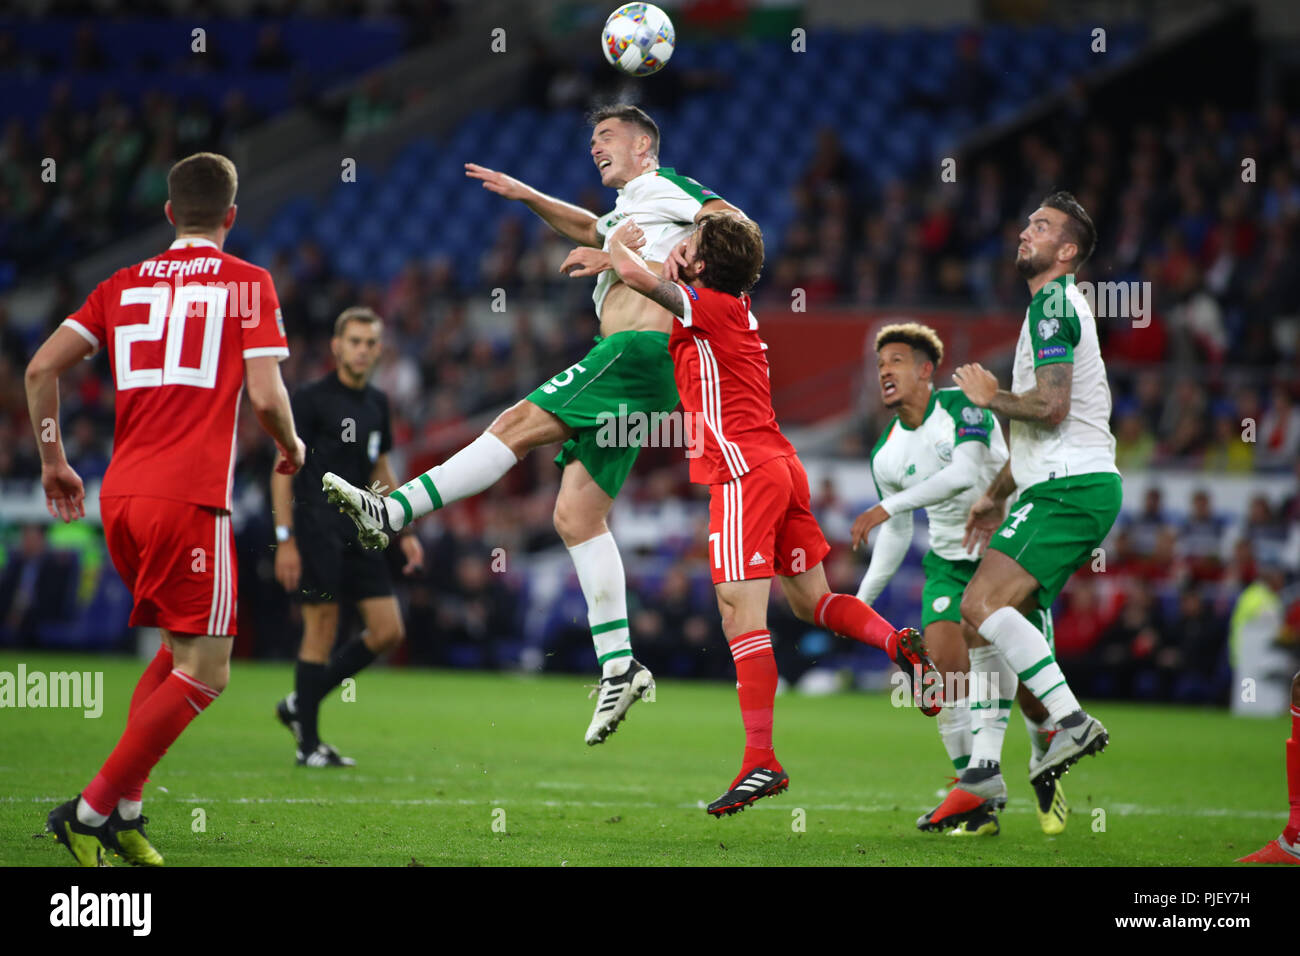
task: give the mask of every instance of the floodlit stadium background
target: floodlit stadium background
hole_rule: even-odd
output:
[[[386,353],[374,381],[393,400],[398,480],[431,466],[474,437],[500,410],[582,355],[596,330],[589,285],[556,272],[570,246],[525,210],[464,179],[462,163],[474,160],[598,212],[612,206],[587,154],[586,107],[620,97],[646,107],[663,128],[662,160],[743,208],[764,228],[769,256],[754,307],[770,351],[776,413],[813,476],[816,510],[835,549],[827,564],[834,589],[854,592],[866,562],[846,549],[852,517],[876,500],[865,457],[889,416],[880,407],[870,343],[879,324],[908,317],[935,325],[948,347],[940,385],[958,362],[981,360],[1008,385],[1011,351],[1028,296],[1011,263],[1023,216],[1054,188],[1072,188],[1099,225],[1099,247],[1082,278],[1150,284],[1149,314],[1098,319],[1114,400],[1126,505],[1098,568],[1079,571],[1055,608],[1059,659],[1080,694],[1228,704],[1234,692],[1229,636],[1259,623],[1293,639],[1300,630],[1300,242],[1300,27],[1283,0],[1245,3],[912,2],[734,2],[664,3],[678,28],[677,53],[659,76],[627,81],[604,63],[597,44],[608,3],[381,0],[251,3],[217,0],[193,15],[184,3],[22,3],[0,23],[0,647],[131,651],[149,639],[126,626],[129,604],[95,522],[49,526],[20,374],[35,346],[111,271],[165,248],[166,169],[200,148],[227,153],[240,167],[239,220],[226,249],[272,270],[293,352],[282,368],[290,388],[325,373],[332,320],[346,306],[364,302],[386,317]],[[488,493],[420,522],[427,571],[398,585],[409,636],[394,665],[591,671],[593,661],[583,599],[550,517],[560,474],[543,448]],[[660,676],[732,677],[706,567],[705,498],[689,485],[681,449],[646,449],[611,519],[628,568],[634,647]],[[274,578],[268,482],[274,448],[246,410],[235,486],[240,600],[236,656],[286,659],[294,655],[301,620]],[[771,621],[782,675],[810,690],[848,680],[868,688],[885,682],[884,657],[799,624],[777,599]],[[103,354],[66,377],[63,414],[69,457],[91,490],[111,454],[113,394]],[[919,621],[921,534],[877,608],[899,626]],[[495,28],[505,28],[505,52],[490,50]]]

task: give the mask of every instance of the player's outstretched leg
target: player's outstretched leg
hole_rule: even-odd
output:
[[[1300,671],[1293,678],[1291,694],[1291,712],[1292,728],[1291,737],[1285,742],[1288,795],[1290,808],[1289,819],[1281,835],[1254,853],[1240,859],[1236,862],[1263,863],[1300,864]]]
[[[912,686],[914,702],[923,715],[933,717],[943,708],[943,680],[928,654],[922,634],[914,628],[897,629],[857,597],[830,591],[821,560],[805,572],[779,578],[794,615],[807,622],[884,651],[899,667]]]
[[[633,657],[628,619],[626,577],[619,549],[605,522],[614,500],[597,482],[581,460],[569,460],[565,465],[554,512],[554,525],[569,551],[586,604],[596,657],[601,669],[601,680],[595,691],[596,705],[583,739],[591,746],[603,743],[618,727],[634,703],[652,694],[654,679],[650,671]]]
[[[528,400],[523,400],[502,413],[484,433],[443,463],[408,481],[385,497],[375,489],[357,488],[331,472],[323,477],[323,490],[327,498],[352,519],[358,530],[358,539],[365,548],[379,550],[385,548],[393,534],[418,518],[459,500],[478,494],[498,481],[532,448],[566,439],[573,433],[559,418]]]

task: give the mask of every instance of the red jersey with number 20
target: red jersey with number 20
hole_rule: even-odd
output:
[[[94,289],[83,306],[63,322],[97,349],[106,346],[116,388],[114,447],[101,490],[101,497],[138,495],[177,500],[212,508],[230,510],[239,403],[244,381],[244,359],[262,356],[287,357],[288,351],[277,297],[268,271],[224,252],[207,239],[181,238],[162,254],[117,272]]]
[[[687,413],[695,419],[696,427],[687,431],[700,446],[690,450],[690,480],[696,484],[725,483],[746,474],[774,457],[794,455],[796,450],[781,433],[772,408],[767,346],[760,338],[748,295],[738,297],[707,288],[695,288],[678,282],[683,292],[684,313],[674,324],[669,343],[679,395]]]

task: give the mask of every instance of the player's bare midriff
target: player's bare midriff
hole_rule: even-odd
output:
[[[624,331],[655,331],[667,334],[671,332],[672,314],[654,302],[639,294],[620,281],[610,287],[604,299],[600,316],[600,334],[605,337]],[[649,262],[649,267],[657,270],[661,268],[661,263]]]

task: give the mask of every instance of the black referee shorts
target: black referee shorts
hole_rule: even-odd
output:
[[[295,530],[301,562],[301,575],[298,593],[293,596],[303,603],[322,603],[353,602],[370,598],[392,596],[393,586],[387,558],[385,552],[365,550],[357,540],[355,527],[350,520],[331,509],[295,509]]]

